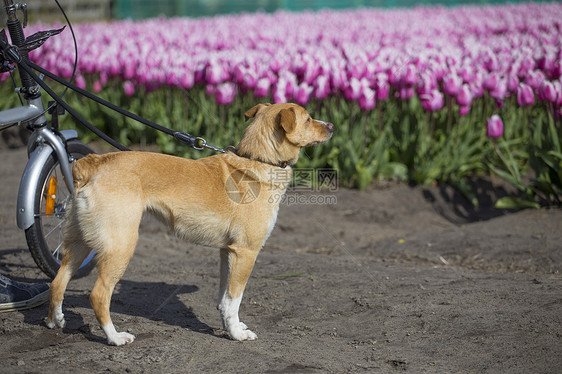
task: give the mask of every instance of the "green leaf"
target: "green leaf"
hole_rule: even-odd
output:
[[[502,209],[516,209],[535,208],[539,208],[540,206],[539,204],[533,201],[524,198],[510,197],[503,197],[496,201],[495,208]]]

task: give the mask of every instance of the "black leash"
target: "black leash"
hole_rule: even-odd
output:
[[[33,68],[46,76],[84,96],[121,114],[162,132],[174,136],[175,139],[197,150],[210,149],[214,151],[225,153],[225,150],[208,144],[205,139],[184,132],[174,131],[143,118],[94,95],[63,79],[32,62],[27,62],[22,59],[15,47],[7,45],[2,45],[4,54],[4,57],[17,64],[62,107],[88,129],[101,138],[116,148],[123,151],[131,150],[117,142],[98,129],[89,122],[73,109],[44,82],[34,73]]]
[[[209,145],[204,138],[194,136],[184,132],[174,131],[139,116],[113,104],[89,92],[84,90],[52,73],[32,62],[29,62],[28,65],[53,80],[92,100],[117,112],[123,115],[139,122],[157,130],[173,136],[177,140],[197,150],[210,149],[215,151],[224,153],[227,152],[223,149]],[[93,125],[85,123],[77,117],[69,110],[65,107],[66,109],[89,129],[92,130]],[[58,100],[39,83],[38,77],[34,77],[39,84],[60,104]],[[119,149],[126,148],[119,144]]]

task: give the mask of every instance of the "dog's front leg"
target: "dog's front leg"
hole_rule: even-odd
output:
[[[247,248],[238,248],[230,247],[221,249],[221,267],[219,296],[218,307],[221,315],[223,326],[229,333],[232,339],[241,341],[246,340],[253,340],[257,339],[257,335],[249,329],[244,323],[240,321],[238,313],[245,286],[252,270],[257,256],[258,250],[251,250]]]

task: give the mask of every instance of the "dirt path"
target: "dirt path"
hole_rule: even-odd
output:
[[[138,339],[130,346],[108,347],[87,300],[96,272],[71,282],[65,301],[66,329],[49,331],[43,322],[48,305],[25,311],[0,314],[0,353],[3,364],[1,373],[95,372],[170,373],[197,372],[315,373],[344,372],[387,373],[395,371],[423,373],[558,373],[562,365],[562,210],[553,209],[504,214],[485,207],[473,212],[449,189],[409,187],[400,185],[363,192],[345,190],[301,193],[305,200],[321,195],[333,204],[303,204],[283,205],[274,232],[261,253],[245,293],[240,318],[258,334],[258,341],[239,343],[227,339],[214,304],[218,287],[218,251],[186,244],[172,236],[159,222],[150,217],[144,220],[136,254],[113,296],[112,313],[117,328],[135,333]],[[25,149],[0,149],[0,231],[0,272],[22,282],[47,281],[29,255],[22,231],[17,230],[14,213],[18,182],[25,163]],[[492,190],[481,182],[483,198]],[[498,187],[492,195],[504,193]]]

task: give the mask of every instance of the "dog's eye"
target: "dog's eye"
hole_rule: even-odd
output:
[[[311,118],[310,117],[308,118],[307,119],[305,123],[308,125],[311,123]]]

